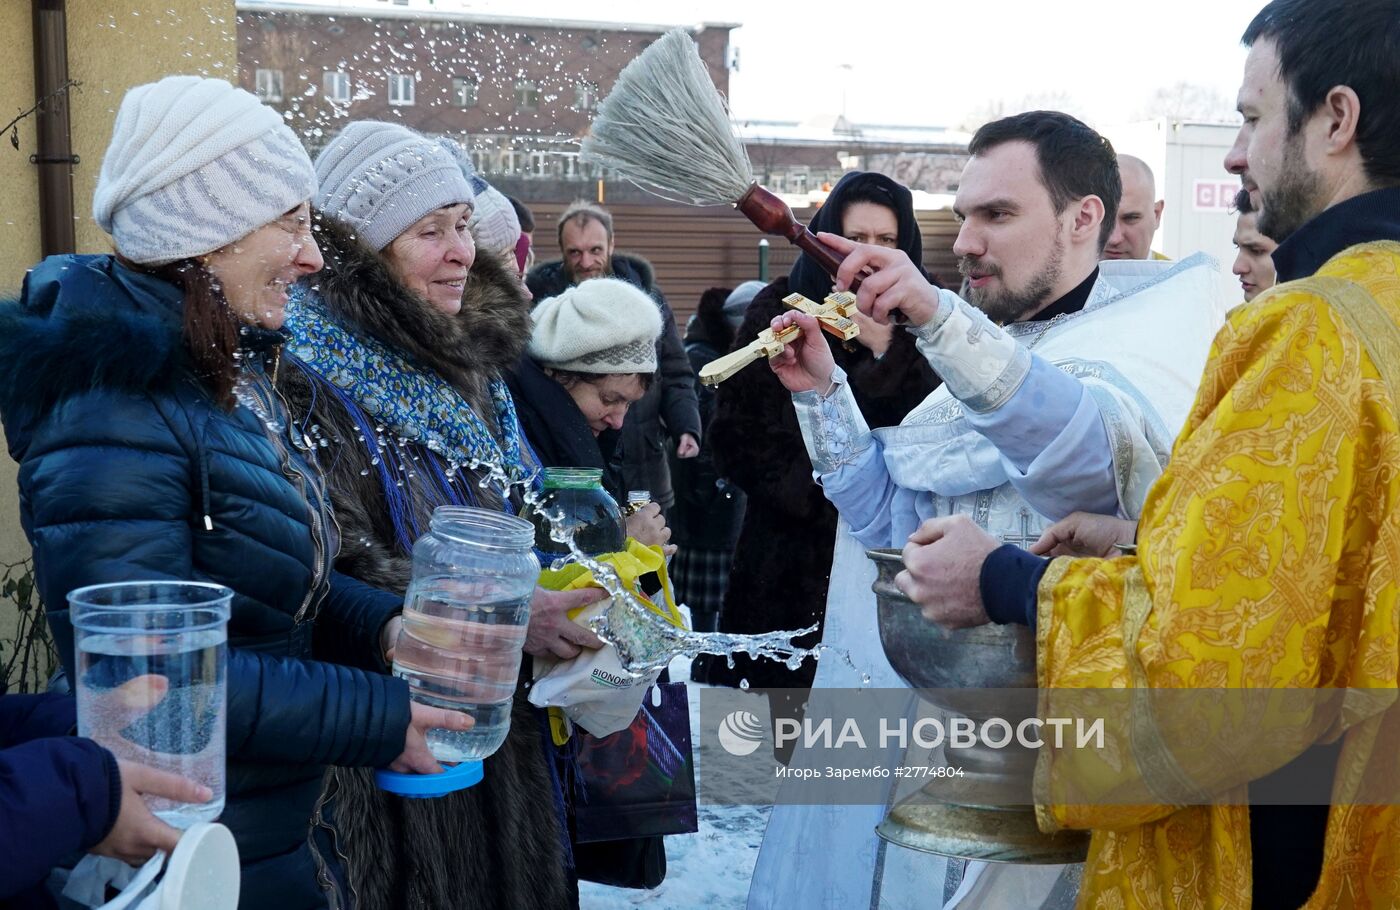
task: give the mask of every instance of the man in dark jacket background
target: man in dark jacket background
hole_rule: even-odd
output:
[[[597,204],[582,201],[571,204],[558,218],[558,239],[562,258],[543,263],[530,270],[526,282],[536,302],[557,295],[566,288],[592,278],[608,276],[625,280],[649,294],[662,312],[663,330],[657,342],[658,377],[641,400],[633,405],[622,428],[622,474],[628,490],[649,489],[652,499],[668,510],[675,501],[667,458],[668,437],[675,442],[676,457],[692,458],[700,452],[701,424],[691,368],[671,308],[656,284],[653,269],[643,258],[614,251],[613,216]]]

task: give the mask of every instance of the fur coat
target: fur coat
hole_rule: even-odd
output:
[[[467,790],[435,799],[403,799],[379,790],[368,771],[338,768],[329,775],[320,819],[334,828],[337,849],[345,858],[353,905],[364,910],[552,910],[570,905],[572,888],[550,745],[542,737],[542,718],[517,691],[509,735],[499,751],[485,761],[485,781]],[[406,289],[390,272],[382,258],[356,242],[345,230],[325,218],[317,229],[326,269],[310,280],[332,319],[355,334],[371,336],[448,381],[495,431],[488,383],[509,371],[523,352],[531,330],[528,304],[516,278],[498,260],[481,253],[471,268],[459,314],[446,316]],[[368,583],[402,594],[411,576],[411,557],[393,526],[383,481],[344,403],[328,391],[325,381],[285,363],[278,381],[302,430],[329,440],[322,453],[342,538],[337,568]],[[470,471],[444,491],[424,461],[435,457],[423,447],[407,442],[403,484],[418,531],[426,530],[433,507],[450,501],[500,509],[499,495],[479,489]]]

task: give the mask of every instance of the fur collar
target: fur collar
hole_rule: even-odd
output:
[[[450,317],[408,290],[390,271],[384,259],[358,242],[350,231],[329,218],[317,218],[317,239],[326,263],[322,272],[305,280],[317,290],[328,314],[348,329],[371,336],[448,380],[477,408],[490,403],[489,382],[508,373],[526,348],[531,330],[528,302],[518,282],[501,259],[480,252],[469,272],[460,313]]]

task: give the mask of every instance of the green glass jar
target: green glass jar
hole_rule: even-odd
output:
[[[601,485],[602,470],[581,468],[544,468],[541,473],[542,487],[539,505],[527,505],[520,515],[535,525],[535,547],[544,559],[551,561],[570,555],[567,545],[552,538],[550,523],[541,512],[562,511],[564,519],[563,527],[573,531],[575,543],[587,555],[593,556],[620,551],[625,541],[624,523],[617,504]]]

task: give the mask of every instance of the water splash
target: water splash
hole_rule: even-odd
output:
[[[814,633],[818,627],[745,635],[716,632],[698,632],[672,625],[629,592],[611,567],[595,559],[579,547],[561,509],[547,507],[536,487],[537,470],[503,465],[499,461],[474,458],[459,463],[432,440],[405,439],[381,424],[375,427],[375,451],[383,451],[388,443],[398,447],[422,444],[441,457],[448,480],[464,470],[478,473],[477,485],[483,490],[494,490],[507,500],[512,490],[519,490],[522,501],[544,516],[550,522],[550,538],[569,550],[551,568],[577,563],[586,567],[609,595],[607,608],[585,623],[600,639],[616,647],[622,668],[638,679],[667,666],[672,660],[708,654],[726,657],[729,668],[734,669],[736,655],[772,659],[793,670],[808,658],[818,659],[827,651],[837,654],[856,672],[860,672],[846,651],[823,643],[807,649],[794,643],[795,639]],[[238,400],[256,414],[271,432],[280,434],[288,428],[275,416],[279,410],[266,400],[258,383],[239,382],[235,390]],[[314,440],[306,439],[307,448],[319,448],[326,440],[319,427],[313,427]],[[411,477],[399,458],[398,470]],[[367,445],[364,435],[359,433],[356,440]],[[377,466],[381,460],[376,454],[370,463]]]
[[[480,487],[493,487],[506,497],[512,488],[520,489],[522,500],[550,522],[550,539],[568,548],[569,556],[555,561],[554,569],[573,562],[585,566],[610,596],[606,609],[585,623],[599,638],[615,647],[622,667],[636,678],[666,667],[675,658],[693,658],[703,654],[726,656],[732,668],[734,654],[776,660],[793,669],[810,656],[816,660],[824,650],[840,654],[855,669],[846,651],[826,645],[805,648],[795,644],[793,640],[815,632],[818,627],[745,635],[716,632],[697,632],[672,625],[638,600],[623,584],[611,567],[594,559],[579,547],[561,509],[546,506],[534,483],[537,472],[508,468],[495,461],[474,459],[465,465],[449,466],[481,472]]]

